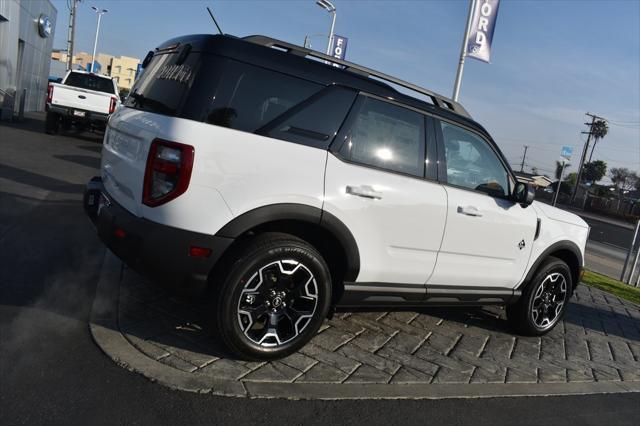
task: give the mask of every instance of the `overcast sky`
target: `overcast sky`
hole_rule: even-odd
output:
[[[535,166],[543,173],[552,174],[562,145],[574,146],[574,163],[578,163],[584,139],[585,111],[610,119],[610,133],[596,148],[594,158],[606,161],[610,167],[623,166],[640,172],[640,0],[600,1],[517,1],[502,0],[494,38],[491,65],[467,59],[460,99],[471,115],[490,131],[515,169],[519,169],[524,145],[529,145],[525,171]],[[142,57],[161,42],[178,35],[213,32],[214,27],[204,7],[211,6],[224,32],[239,36],[262,34],[299,44],[303,42],[305,35],[327,34],[331,17],[312,0],[284,1],[184,1],[82,0],[77,19],[76,50],[90,52],[93,46],[96,18],[91,5],[110,10],[103,18],[98,51],[115,55]],[[356,1],[334,0],[338,12],[335,32],[349,38],[347,59],[385,72],[428,88],[447,96],[451,94],[468,5],[467,1]],[[58,11],[54,48],[66,48],[67,0],[52,0]],[[313,49],[326,49],[326,38],[315,36],[311,38]]]

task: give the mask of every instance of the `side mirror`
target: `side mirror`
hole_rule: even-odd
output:
[[[527,207],[529,205],[534,201],[535,195],[535,190],[533,185],[520,182],[517,182],[514,189],[512,196],[514,201],[520,203],[523,207]]]

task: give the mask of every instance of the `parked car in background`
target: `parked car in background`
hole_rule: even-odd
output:
[[[145,70],[124,104],[109,121],[103,144],[101,174],[88,184],[84,205],[105,244],[134,269],[181,287],[197,283],[210,291],[212,306],[209,317],[225,344],[239,356],[250,359],[271,359],[288,355],[309,341],[336,307],[413,308],[427,306],[507,305],[508,320],[523,334],[542,335],[557,325],[580,278],[589,227],[576,215],[533,201],[533,187],[518,180],[492,138],[457,102],[394,77],[291,44],[261,36],[246,37],[198,35],[173,39],[156,49],[144,62]],[[397,85],[419,96],[409,96],[396,89]]]
[[[117,84],[111,77],[80,71],[72,70],[67,73],[60,83],[49,83],[47,93],[45,131],[49,134],[56,134],[60,127],[68,128],[74,125],[80,129],[91,128],[104,129],[108,119],[120,103]]]

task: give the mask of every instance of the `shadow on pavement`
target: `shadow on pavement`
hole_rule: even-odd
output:
[[[6,179],[23,184],[50,191],[55,192],[79,194],[83,193],[85,185],[81,184],[74,184],[52,177],[32,172],[22,169],[10,166],[4,164],[0,164],[0,176]]]
[[[58,137],[62,138],[67,137],[93,143],[101,143],[105,133],[97,131],[93,132],[89,131],[83,131],[73,128],[67,131],[61,129],[57,136],[46,135],[44,128],[45,113],[41,112],[31,113],[27,113],[23,121],[0,121],[0,129],[3,127],[12,128],[35,133],[49,137]]]
[[[54,155],[53,157],[63,160],[67,161],[91,168],[96,169],[100,167],[100,158],[94,156],[74,155]]]

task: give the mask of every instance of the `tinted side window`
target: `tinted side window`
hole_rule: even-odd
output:
[[[245,131],[253,132],[262,127],[294,106],[322,89],[321,85],[305,80],[258,67],[229,60],[229,65],[222,80],[220,97],[213,103],[206,119],[208,123]]]
[[[345,142],[338,153],[344,158],[355,162],[422,177],[424,173],[425,145],[424,116],[417,112],[365,96],[362,101],[360,108],[352,113],[354,117],[350,118],[351,126],[347,133]]]
[[[445,122],[440,122],[443,136],[446,162],[447,182],[451,184],[488,193],[493,196],[508,196],[509,187],[508,173],[497,155],[486,141],[473,133],[462,128]]]
[[[258,132],[266,136],[319,148],[326,149],[332,141],[344,120],[356,97],[355,91],[339,87],[330,87],[309,99],[295,109],[272,122]]]

